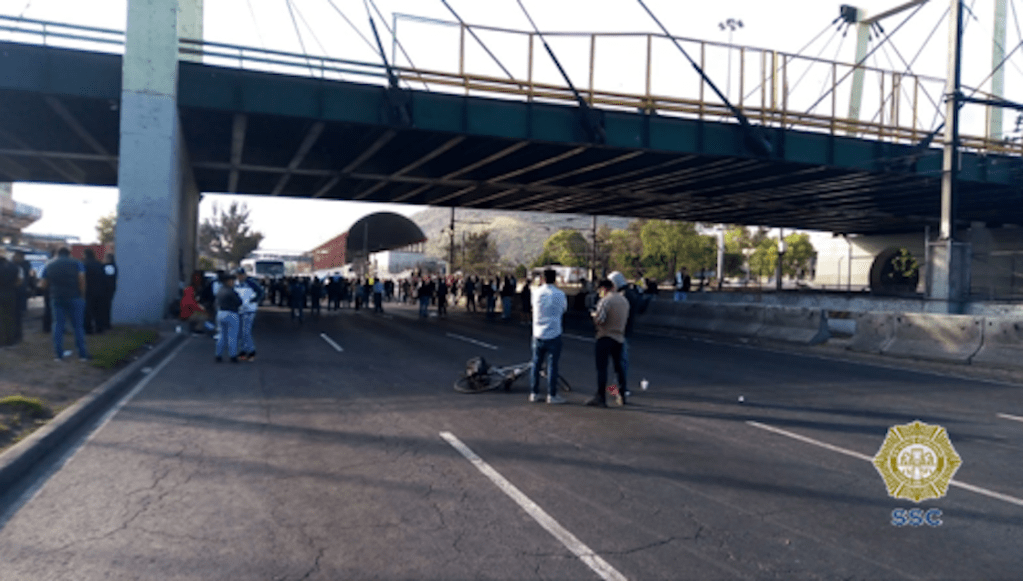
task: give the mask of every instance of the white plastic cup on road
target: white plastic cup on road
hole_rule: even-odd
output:
[[[640,383],[641,389],[645,391],[648,390],[649,385],[649,381],[648,380],[644,378]]]

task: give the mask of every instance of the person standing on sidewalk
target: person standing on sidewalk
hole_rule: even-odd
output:
[[[560,404],[566,402],[557,392],[557,387],[560,355],[562,348],[562,319],[567,310],[568,304],[566,294],[555,286],[556,272],[552,269],[544,270],[544,284],[532,296],[533,323],[532,328],[532,366],[530,380],[531,392],[528,399],[531,403],[542,401],[539,390],[540,384],[540,370],[545,359],[547,364],[548,395],[546,401],[550,404]]]
[[[259,304],[263,299],[264,293],[262,286],[255,279],[249,278],[244,268],[238,268],[237,273],[237,281],[235,287],[235,291],[242,300],[238,313],[240,326],[239,339],[239,358],[248,361],[255,360],[256,352],[252,332],[254,322]]]
[[[235,274],[224,274],[221,280],[221,284],[216,296],[218,337],[215,350],[215,359],[218,364],[223,361],[223,354],[226,347],[229,352],[231,363],[238,363],[238,339],[240,323],[239,312],[243,302],[241,298],[235,290],[236,278]]]
[[[57,257],[46,266],[41,285],[49,294],[53,316],[53,324],[52,329],[55,360],[60,361],[66,356],[63,347],[64,330],[68,319],[70,318],[80,359],[84,361],[89,360],[90,356],[86,348],[84,327],[86,283],[84,265],[71,257],[68,248],[63,247],[58,250]]]
[[[625,339],[624,335],[629,313],[629,303],[610,280],[602,280],[598,286],[601,299],[592,314],[596,330],[595,359],[597,374],[597,394],[585,403],[589,406],[607,407],[606,400],[607,366],[608,358],[612,360],[619,384],[622,404],[628,403],[625,393],[627,383],[622,358],[623,347]]]

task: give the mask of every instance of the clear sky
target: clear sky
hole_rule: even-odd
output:
[[[829,26],[838,15],[840,3],[853,3],[874,14],[899,4],[904,0],[720,0],[711,3],[692,0],[646,0],[674,35],[725,42],[730,36],[717,25],[730,18],[742,20],[743,26],[731,35],[734,43],[794,53],[822,33],[802,54],[853,61],[854,31],[844,38]],[[292,13],[286,0],[204,0],[206,40],[298,52],[377,62],[379,57],[339,14],[338,8],[371,40],[363,0],[291,0]],[[237,198],[251,207],[254,226],[266,235],[263,248],[307,250],[341,232],[363,215],[384,208],[409,214],[420,208],[331,201],[291,200],[207,194],[199,209],[201,218],[210,215],[213,203],[226,204]],[[116,209],[116,190],[18,183],[14,188],[15,199],[42,208],[45,216],[29,231],[78,235],[84,241],[94,240],[96,219]],[[539,26],[544,31],[653,32],[657,28],[635,0],[522,0]],[[458,29],[417,23],[396,13],[446,19],[453,19],[440,0],[375,0],[390,27],[397,20],[398,37],[418,67],[458,70]],[[894,37],[894,47],[868,62],[884,68],[905,70],[894,50],[907,60],[920,53],[912,71],[944,78],[947,26],[941,19],[948,7],[947,0],[931,0]],[[126,25],[126,0],[0,0],[0,14],[118,29]],[[599,46],[595,85],[605,89],[642,90],[645,46],[624,39]],[[964,83],[980,83],[990,70],[992,0],[966,0],[972,10],[967,24]],[[466,22],[525,30],[530,26],[515,0],[448,0]],[[687,76],[693,74],[672,47],[657,47],[654,91],[673,94],[691,85]],[[589,50],[588,40],[556,39],[551,42],[576,84],[586,85]],[[490,34],[483,38],[517,76],[525,66],[525,45],[514,35]],[[710,75],[736,98],[738,91],[738,64],[730,83],[721,54],[708,53]],[[1007,95],[1023,90],[1023,59],[1018,51],[1007,69]],[[477,72],[501,75],[479,48],[470,47],[466,65]],[[1023,1],[1011,0],[1007,46],[1011,49],[1021,41],[1015,11],[1023,9]],[[819,70],[810,70],[802,97],[812,101],[820,94]],[[536,75],[560,83],[552,66],[537,56]],[[966,110],[964,124],[975,127],[983,123],[983,111]],[[904,19],[904,14],[883,23],[889,33]],[[392,50],[391,37],[378,20],[386,50]],[[924,49],[920,50],[932,29],[935,33]],[[1007,129],[1016,117],[1006,114]],[[940,89],[933,97],[940,102]]]

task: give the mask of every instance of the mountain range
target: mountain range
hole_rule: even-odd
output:
[[[489,231],[491,239],[496,243],[502,262],[513,265],[530,263],[541,253],[545,241],[552,235],[562,229],[576,229],[581,231],[586,239],[590,242],[593,222],[591,216],[571,214],[551,214],[531,212],[465,209],[460,208],[455,210],[455,230],[456,244],[459,244],[464,233]],[[451,208],[432,207],[409,216],[421,228],[428,238],[425,250],[427,255],[447,259],[451,216]],[[608,217],[597,217],[598,227],[605,224],[614,229],[625,229],[634,220],[630,218]]]

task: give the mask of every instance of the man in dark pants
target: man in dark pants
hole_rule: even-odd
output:
[[[84,328],[86,334],[102,333],[101,317],[102,305],[105,301],[106,278],[104,272],[103,266],[96,258],[94,251],[90,248],[86,248],[84,252],[85,259],[84,263],[86,284]]]
[[[84,265],[70,257],[70,251],[64,246],[58,251],[58,257],[47,265],[41,284],[50,296],[53,312],[54,324],[52,330],[55,360],[60,361],[64,359],[63,340],[66,321],[70,319],[74,332],[76,345],[82,361],[90,359],[85,342],[83,325],[85,306],[86,281]]]
[[[597,373],[597,394],[585,403],[589,406],[606,407],[607,362],[611,358],[619,382],[622,405],[628,402],[624,392],[627,380],[622,360],[622,352],[625,339],[624,334],[629,312],[629,305],[627,299],[615,289],[614,284],[609,280],[602,280],[598,286],[601,299],[592,315],[596,330],[595,360]]]
[[[20,272],[17,266],[8,260],[5,254],[0,250],[0,348],[16,344],[20,341],[20,319],[17,306],[17,288],[20,283]]]
[[[20,342],[23,332],[23,324],[24,318],[27,312],[27,302],[30,295],[35,290],[35,282],[32,275],[32,268],[30,263],[26,260],[23,252],[15,251],[13,259],[13,264],[19,269],[20,279],[16,289],[17,307],[16,313],[17,323],[16,328],[17,334],[17,338]]]
[[[103,299],[101,303],[101,309],[99,321],[102,330],[109,330],[111,327],[111,316],[113,299],[117,289],[117,283],[118,271],[114,254],[110,253],[106,257],[104,267],[105,285],[103,291]]]

